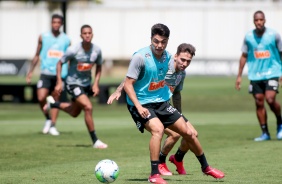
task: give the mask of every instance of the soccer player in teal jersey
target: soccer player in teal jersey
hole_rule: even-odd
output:
[[[191,44],[183,43],[178,46],[177,51],[173,59],[170,59],[168,72],[166,74],[165,78],[165,82],[168,86],[173,94],[172,99],[173,104],[176,109],[180,112],[182,112],[181,103],[181,93],[186,75],[185,69],[189,66],[195,53],[196,49]],[[159,170],[161,175],[172,175],[172,172],[168,168],[166,164],[166,157],[180,137],[179,134],[167,128],[166,128],[164,132],[167,136],[166,140],[165,140],[160,153],[159,158],[160,162],[159,166]],[[185,176],[186,172],[183,165],[183,157],[181,158],[176,157],[176,160],[174,154],[170,158],[171,162],[175,164],[177,168],[177,172]],[[107,103],[112,105],[113,100],[118,100],[121,95],[124,85],[124,80],[116,90],[109,98]],[[199,135],[190,122],[185,118],[185,120],[195,136]]]
[[[73,117],[77,117],[84,110],[84,119],[93,144],[93,148],[103,149],[108,147],[108,145],[99,140],[96,134],[92,112],[93,111],[92,104],[88,96],[89,95],[97,96],[99,93],[99,83],[101,75],[102,67],[102,53],[100,47],[95,44],[91,42],[93,37],[92,27],[88,25],[83,25],[81,28],[81,34],[82,42],[68,48],[66,52],[58,63],[57,66],[57,84],[54,91],[60,94],[62,90],[62,81],[60,77],[62,69],[63,64],[69,61],[69,65],[68,74],[66,80],[66,88],[68,92],[72,97],[72,101],[71,103],[55,101],[51,96],[47,97],[47,103],[44,107],[45,112],[50,108],[57,108],[62,110],[67,113]],[[91,69],[96,65],[94,84],[91,86],[92,78],[92,74]]]
[[[262,132],[261,136],[254,139],[254,141],[265,141],[271,139],[267,123],[267,112],[264,103],[265,99],[270,108],[275,115],[277,120],[277,132],[276,136],[278,140],[282,139],[281,107],[279,103],[276,99],[276,94],[278,93],[279,83],[279,77],[281,79],[281,72],[282,42],[279,33],[272,29],[265,27],[265,23],[266,21],[264,13],[261,11],[256,11],[253,16],[254,24],[256,28],[250,31],[245,35],[244,42],[242,48],[242,54],[240,58],[239,70],[238,73],[235,86],[236,90],[240,90],[241,86],[243,67],[244,68],[246,61],[248,66],[248,78],[250,81],[249,89],[249,93],[253,94],[256,106],[256,112],[257,116]]]
[[[63,55],[67,49],[70,44],[70,40],[68,36],[64,33],[60,32],[60,28],[63,24],[63,17],[57,14],[53,14],[51,21],[51,31],[44,33],[39,36],[37,48],[36,53],[32,61],[30,69],[26,77],[26,81],[30,85],[33,71],[39,60],[40,60],[40,79],[37,83],[37,96],[41,110],[46,102],[46,97],[51,94],[55,98],[53,99],[59,100],[60,96],[53,92],[56,84],[56,66],[59,60]],[[42,131],[45,134],[49,133],[56,136],[60,135],[55,126],[59,111],[55,109],[51,111],[51,119],[48,113],[43,112],[46,118],[46,122]],[[67,64],[63,66],[62,78],[66,77],[68,65]],[[66,100],[66,92],[62,92],[61,99]]]
[[[165,77],[169,67],[169,62],[172,56],[165,50],[168,43],[170,31],[169,31],[168,27],[162,24],[155,24],[151,30],[151,45],[143,48],[134,53],[130,62],[124,85],[124,89],[127,95],[127,107],[138,129],[143,133],[145,129],[151,133],[151,137],[149,145],[151,165],[151,174],[147,180],[152,183],[164,184],[168,183],[160,177],[159,166],[159,157],[161,141],[165,128],[168,128],[176,132],[182,136],[181,146],[182,150],[178,153],[178,157],[182,159],[189,148],[197,157],[202,167],[202,172],[203,172],[216,178],[223,178],[225,174],[220,171],[209,166],[199,141],[197,137],[187,125],[185,120],[182,115],[177,109],[170,105],[169,100],[172,95],[169,88],[165,83]]]

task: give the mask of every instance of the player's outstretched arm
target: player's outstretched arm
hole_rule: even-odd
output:
[[[117,88],[115,92],[111,94],[109,98],[108,99],[107,104],[113,104],[111,103],[115,100],[118,100],[120,98],[122,90],[123,90],[124,86],[125,78]]]
[[[241,86],[242,76],[243,70],[246,63],[247,58],[247,54],[246,53],[242,53],[241,57],[240,58],[239,68],[237,78],[235,84],[235,89],[240,90]]]
[[[40,53],[42,46],[42,38],[40,35],[39,37],[37,46],[36,53],[33,59],[28,73],[27,72],[26,80],[27,84],[30,84],[31,83],[31,79],[33,71],[38,62],[40,58]]]
[[[178,92],[174,92],[172,97],[173,105],[180,113],[182,112],[181,103],[181,94],[179,90]]]
[[[54,90],[56,94],[57,92],[57,95],[60,95],[62,91],[63,87],[62,89],[62,80],[61,76],[62,64],[61,60],[59,60],[56,66],[56,79],[57,79],[55,88]]]
[[[101,75],[102,69],[102,65],[96,65],[96,70],[94,82],[93,87],[92,85],[93,96],[95,96],[99,95],[100,90],[99,87],[99,83]]]

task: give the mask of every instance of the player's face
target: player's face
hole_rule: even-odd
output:
[[[168,38],[164,36],[156,35],[154,35],[151,39],[151,47],[153,54],[154,52],[155,57],[160,58],[162,55],[167,46],[168,42]]]
[[[183,71],[190,65],[192,59],[192,55],[188,52],[181,52],[178,56],[176,53],[174,57],[175,63],[175,68],[176,72]]]
[[[83,41],[83,42],[90,43],[93,37],[92,29],[88,27],[84,28],[83,28],[81,32],[81,37]]]
[[[53,18],[51,23],[52,31],[56,31],[54,32],[58,31],[59,31],[59,30],[62,25],[62,20],[59,18]]]
[[[264,28],[265,20],[265,18],[263,14],[259,13],[258,13],[254,15],[254,22],[256,29],[256,30],[260,32],[264,30],[265,26]]]

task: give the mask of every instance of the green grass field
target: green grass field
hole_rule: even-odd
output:
[[[95,98],[93,101],[95,122],[98,135],[100,139],[108,144],[109,148],[105,150],[99,150],[91,148],[91,143],[82,115],[75,119],[61,111],[57,126],[62,135],[56,137],[41,134],[41,130],[43,126],[44,120],[37,104],[22,104],[0,103],[0,184],[53,183],[57,184],[70,183],[80,184],[91,183],[99,183],[94,174],[94,167],[102,159],[112,159],[120,166],[120,175],[114,183],[119,184],[137,184],[146,183],[150,172],[150,164],[148,144],[150,136],[148,132],[141,134],[136,128],[127,110],[126,106],[115,103],[111,105],[98,105]],[[281,141],[276,141],[276,119],[268,107],[269,128],[273,139],[267,142],[254,142],[253,138],[261,134],[256,118],[253,97],[247,93],[248,82],[245,78],[240,93],[234,89],[235,77],[188,77],[182,94],[184,114],[194,125],[198,131],[200,140],[210,165],[224,171],[226,176],[221,182],[234,184],[241,183],[265,183],[263,184],[281,183]],[[185,167],[188,172],[186,176],[176,174],[175,167],[167,161],[168,166],[175,175],[163,177],[171,184],[186,184],[213,183],[217,181],[211,177],[203,176],[200,169],[200,164],[192,153],[188,152],[184,160]],[[174,154],[179,144],[170,152]],[[281,94],[277,98],[281,102]]]

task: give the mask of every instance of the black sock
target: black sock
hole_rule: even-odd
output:
[[[264,125],[260,125],[263,133],[267,133],[265,134],[269,135],[269,133],[267,124],[262,124]]]
[[[280,126],[282,124],[281,115],[277,115],[279,116],[276,115],[277,123],[277,126]]]
[[[98,140],[96,133],[95,132],[95,131],[92,131],[88,133],[90,134],[93,144]]]
[[[151,161],[151,175],[158,174],[160,174],[159,171],[158,167],[159,163],[159,161]]]
[[[206,169],[206,167],[210,166],[208,164],[205,156],[203,152],[203,154],[199,156],[196,156],[201,165],[202,170]]]
[[[52,122],[50,127],[55,127],[55,122]]]
[[[160,151],[159,158],[160,163],[165,163],[166,161],[166,159],[167,155],[166,155],[161,152]]]
[[[50,106],[52,108],[58,108],[59,110],[61,102],[54,102],[56,103],[51,103]]]
[[[50,120],[50,115],[49,114],[45,114],[46,120]]]
[[[184,157],[187,152],[181,151],[178,147],[178,149],[175,155],[175,159],[177,162],[181,162],[182,161]]]

